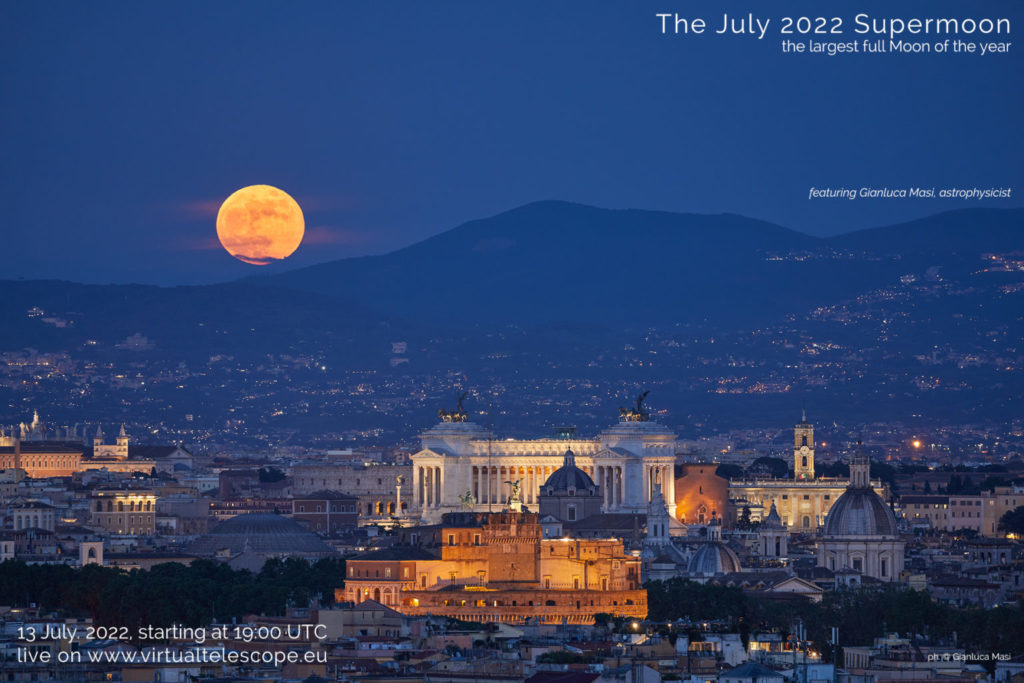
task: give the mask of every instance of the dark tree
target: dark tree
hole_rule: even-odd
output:
[[[998,525],[998,529],[1006,533],[1011,533],[1019,535],[1024,534],[1024,506],[1020,506],[1004,514],[999,521]]]

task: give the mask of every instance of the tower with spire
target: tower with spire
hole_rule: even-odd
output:
[[[669,514],[662,492],[661,483],[655,483],[653,493],[647,512],[647,533],[644,543],[648,545],[663,545],[671,542],[669,530],[672,518]]]
[[[773,501],[768,515],[762,522],[758,528],[759,545],[762,557],[775,559],[787,557],[788,552],[788,531],[782,523],[781,518]]]
[[[807,421],[806,410],[803,410],[801,420],[795,427],[794,432],[795,445],[794,450],[794,475],[796,480],[811,480],[815,479],[814,462],[814,430],[812,425]]]

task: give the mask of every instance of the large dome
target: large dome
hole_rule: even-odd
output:
[[[555,494],[572,490],[583,492],[588,492],[596,487],[595,483],[587,473],[575,465],[574,455],[571,449],[566,452],[563,466],[559,468],[549,476],[543,486],[548,495]]]
[[[220,523],[187,547],[187,552],[200,556],[211,557],[226,549],[232,556],[247,552],[280,556],[324,556],[333,554],[334,550],[313,533],[304,528],[294,520],[270,513],[251,513],[236,516]]]
[[[826,516],[823,532],[823,536],[897,536],[897,524],[893,513],[878,494],[869,488],[849,488],[833,505]]]
[[[695,576],[711,577],[717,575],[743,571],[739,559],[735,552],[719,541],[714,541],[702,545],[691,558],[688,567],[688,574]]]

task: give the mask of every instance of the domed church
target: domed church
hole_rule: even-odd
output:
[[[541,487],[538,499],[539,516],[551,515],[564,522],[574,522],[602,512],[603,499],[599,488],[590,476],[576,465],[574,452],[569,447],[564,456],[563,465],[552,473]]]
[[[851,569],[881,581],[896,581],[903,570],[905,543],[899,538],[895,516],[883,499],[872,489],[869,477],[870,461],[859,449],[850,460],[850,482],[847,489],[832,506],[825,519],[821,539],[818,544],[818,565],[836,571]]]
[[[722,523],[720,518],[713,516],[707,527],[708,541],[700,546],[693,554],[690,559],[687,573],[690,579],[702,584],[711,577],[743,571],[738,555],[722,541]]]

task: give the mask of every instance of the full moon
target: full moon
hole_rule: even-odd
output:
[[[218,238],[225,250],[237,259],[252,265],[266,265],[287,258],[299,247],[304,235],[304,218],[298,203],[284,191],[268,185],[254,185],[238,189],[224,201],[218,212],[216,224]]]

